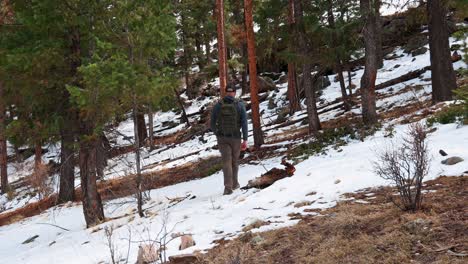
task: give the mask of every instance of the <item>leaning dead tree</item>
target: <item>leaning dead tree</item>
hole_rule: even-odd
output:
[[[419,123],[413,123],[410,127],[400,146],[392,146],[378,155],[378,160],[374,164],[374,170],[377,175],[384,179],[392,181],[395,185],[399,193],[400,201],[391,200],[401,209],[404,210],[416,211],[421,208],[422,198],[422,184],[424,177],[428,174],[430,158],[428,154],[427,137],[427,133],[423,125]]]

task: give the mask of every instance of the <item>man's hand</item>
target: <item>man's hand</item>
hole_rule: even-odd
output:
[[[245,140],[243,140],[241,144],[241,151],[245,151],[248,147],[248,142]]]

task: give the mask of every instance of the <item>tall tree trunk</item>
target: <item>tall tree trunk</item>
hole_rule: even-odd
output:
[[[192,61],[191,47],[188,42],[188,33],[185,27],[185,25],[186,21],[185,16],[181,16],[181,21],[182,25],[181,30],[182,32],[181,37],[182,35],[183,50],[184,48],[183,61],[184,75],[186,87],[187,95],[190,99],[192,99],[196,98],[198,94],[197,87],[196,88],[194,84],[193,86],[192,84],[190,76]]]
[[[136,118],[138,127],[139,137],[139,142],[140,142],[139,146],[141,147],[145,139],[147,139],[148,136],[144,114],[139,112]]]
[[[377,48],[376,29],[377,31],[376,23],[377,23],[376,19],[375,8],[372,4],[373,0],[360,0],[360,7],[363,18],[365,24],[363,30],[365,49],[365,70],[361,80],[361,88],[362,112],[363,120],[366,125],[372,125],[377,123],[376,103],[375,88],[375,84],[377,73],[378,64],[377,61]]]
[[[79,161],[81,184],[83,209],[85,220],[88,228],[89,227],[96,225],[104,221],[105,220],[101,197],[98,191],[96,182],[97,180],[96,152],[98,142],[94,135],[94,124],[88,120],[82,120],[81,124],[80,133],[84,138],[80,142]]]
[[[97,141],[96,158],[97,174],[97,178],[100,180],[104,179],[104,170],[107,165],[108,155],[108,153],[110,149],[110,144],[107,138],[104,133],[100,133],[100,134]]]
[[[34,164],[34,168],[35,170],[39,167],[38,166],[42,164],[42,145],[40,140],[37,140],[34,146],[35,153]]]
[[[74,174],[75,162],[74,154],[75,152],[74,148],[75,138],[75,122],[76,118],[74,113],[70,110],[68,114],[64,119],[64,123],[62,125],[60,129],[61,139],[61,151],[60,182],[59,189],[58,202],[61,203],[69,201],[73,201],[75,198],[75,172]]]
[[[249,92],[248,81],[248,52],[247,43],[243,43],[242,45],[241,52],[244,66],[241,74],[242,76],[241,81],[242,91],[242,95],[244,95],[248,93]]]
[[[149,106],[148,109],[148,128],[149,146],[151,152],[154,148],[154,124],[153,115],[153,111],[151,106]]]
[[[432,80],[432,99],[433,103],[451,100],[452,98],[452,92],[456,87],[456,77],[451,58],[449,42],[449,35],[447,27],[447,20],[446,16],[447,12],[447,8],[444,3],[444,1],[438,0],[427,0],[427,7],[429,26],[429,40]]]
[[[216,0],[216,5],[217,25],[218,47],[218,61],[219,67],[220,89],[220,93],[221,97],[224,97],[226,92],[226,86],[228,81],[227,78],[228,71],[227,62],[227,52],[225,40],[225,29],[224,6],[224,0]]]
[[[180,108],[182,111],[182,122],[185,122],[187,127],[190,127],[190,123],[188,117],[186,113],[185,108],[181,99],[180,94],[177,90],[178,89],[174,89],[174,90],[176,97],[178,103]]]
[[[309,129],[309,133],[316,135],[321,128],[316,105],[315,93],[315,89],[313,83],[311,74],[312,70],[312,66],[307,59],[310,54],[310,50],[308,44],[306,36],[305,28],[303,20],[303,0],[296,0],[294,7],[295,19],[297,30],[298,43],[300,50],[300,55],[303,61],[302,65],[303,77],[303,87],[306,97],[306,102],[308,117]]]
[[[6,129],[6,112],[5,93],[5,89],[1,80],[0,81],[0,175],[1,189],[1,193],[6,193],[8,190],[8,183],[7,162],[7,152]]]
[[[383,60],[384,60],[383,52],[382,35],[382,19],[380,13],[380,9],[382,1],[383,0],[374,0],[375,7],[376,23],[376,34],[375,39],[376,37],[377,61],[377,65],[378,69],[382,68],[384,64]]]
[[[205,46],[206,59],[206,63],[209,64],[211,63],[211,52],[210,39],[208,37],[204,37],[206,38],[204,46]]]
[[[350,103],[349,98],[346,92],[346,87],[343,74],[343,68],[340,56],[337,49],[338,39],[336,33],[335,23],[333,11],[333,0],[328,0],[328,22],[329,26],[332,31],[332,37],[331,35],[332,43],[332,47],[335,51],[333,56],[335,56],[335,63],[334,67],[338,77],[340,85],[344,107],[345,111],[349,111],[351,107],[350,108]]]
[[[287,93],[288,97],[290,112],[291,115],[300,110],[301,108],[297,86],[297,82],[296,67],[295,63],[292,61],[288,61],[288,89]],[[293,52],[295,49],[295,43],[294,39],[296,35],[295,32],[294,6],[294,0],[289,0],[288,11],[288,20],[291,38],[289,42],[289,52]]]
[[[197,31],[195,34],[195,43],[197,58],[198,61],[197,62],[198,65],[200,70],[205,66],[205,61],[203,57],[203,53],[201,40],[201,36],[199,32]]]
[[[257,77],[256,61],[255,42],[255,37],[253,27],[253,11],[252,0],[244,0],[244,8],[246,31],[247,35],[248,55],[249,65],[250,87],[251,106],[252,114],[253,131],[254,141],[254,145],[257,149],[264,143],[263,134],[261,127],[260,119],[259,102],[258,94]]]
[[[143,217],[144,215],[142,207],[143,203],[142,190],[142,180],[140,158],[140,128],[138,124],[138,116],[141,115],[138,110],[137,104],[136,101],[136,97],[134,94],[134,105],[133,109],[134,119],[133,117],[134,123],[134,127],[135,147],[134,145],[135,153],[135,158],[137,174],[136,177],[137,199],[137,207],[140,217]]]
[[[349,67],[347,72],[348,74],[348,82],[349,96],[351,97],[353,95],[352,90],[353,83],[352,82],[352,73],[350,68]]]

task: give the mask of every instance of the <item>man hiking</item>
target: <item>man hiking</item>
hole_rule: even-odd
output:
[[[218,145],[222,157],[222,161],[224,178],[224,195],[232,194],[233,190],[238,189],[240,186],[238,180],[238,172],[240,151],[247,149],[248,130],[247,123],[247,116],[245,106],[242,102],[235,98],[236,94],[236,90],[234,86],[228,84],[226,88],[226,96],[215,105],[211,114],[211,129],[217,137]],[[241,141],[241,129],[242,131],[242,144]]]

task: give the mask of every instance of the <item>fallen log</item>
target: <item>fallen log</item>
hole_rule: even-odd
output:
[[[277,181],[284,178],[293,176],[293,175],[295,171],[295,167],[291,164],[284,160],[280,163],[286,167],[287,168],[283,169],[274,168],[259,177],[249,181],[247,185],[247,186],[240,188],[244,190],[254,188],[263,189],[268,187],[275,183]]]

